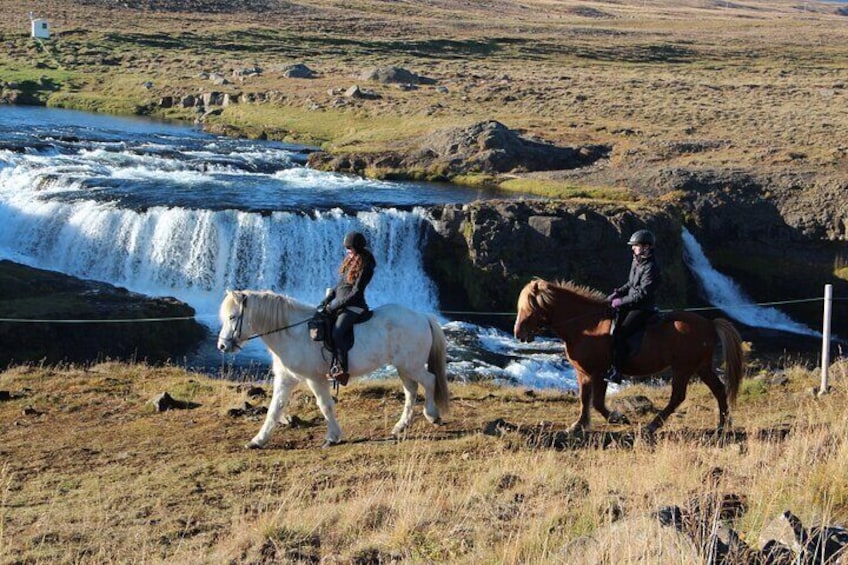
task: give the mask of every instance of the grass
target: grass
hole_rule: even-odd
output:
[[[844,525],[848,520],[848,480],[842,471],[848,460],[848,423],[843,408],[848,391],[845,361],[831,367],[832,393],[816,399],[808,391],[818,385],[818,372],[791,366],[787,384],[770,384],[769,374],[745,382],[734,415],[735,433],[725,444],[708,439],[717,418],[715,402],[699,382],[689,386],[689,398],[661,432],[656,446],[556,449],[536,445],[519,431],[495,437],[480,433],[486,422],[500,418],[531,431],[544,421],[550,430],[560,430],[577,417],[578,405],[573,395],[454,383],[452,409],[443,427],[433,428],[420,417],[400,442],[386,440],[401,407],[400,387],[396,382],[356,383],[339,391],[338,415],[349,442],[327,450],[318,449],[326,428],[307,389],[296,390],[290,408],[301,424],[276,430],[266,450],[246,451],[242,446],[260,428],[261,417],[230,417],[226,411],[245,402],[245,385],[185,372],[178,368],[108,363],[85,367],[19,367],[0,372],[0,389],[12,392],[13,399],[0,403],[0,455],[0,562],[142,562],[245,563],[266,560],[281,562],[370,562],[541,563],[562,560],[579,546],[583,560],[601,550],[600,540],[629,539],[629,544],[610,542],[609,558],[622,563],[644,562],[646,554],[667,562],[680,541],[649,517],[659,506],[688,504],[693,498],[732,493],[746,498],[748,511],[732,524],[751,544],[774,517],[789,508],[809,524],[819,521]],[[634,386],[609,398],[611,406],[642,394],[659,407],[668,399],[668,387]],[[154,413],[146,402],[163,391],[201,405],[191,410]],[[607,425],[595,417],[596,433],[618,433],[631,428]],[[703,480],[717,467],[724,471],[721,483]],[[635,427],[651,417],[631,414]],[[23,415],[29,405],[39,414]]]

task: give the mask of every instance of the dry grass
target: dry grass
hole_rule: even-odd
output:
[[[0,390],[10,390],[14,399],[0,403],[0,563],[242,563],[283,562],[374,563],[378,562],[539,563],[562,561],[577,542],[586,556],[610,532],[633,543],[608,549],[616,563],[638,563],[649,555],[670,557],[676,542],[649,515],[663,505],[684,505],[692,498],[731,492],[747,498],[748,512],[733,525],[754,545],[763,526],[785,509],[792,509],[807,522],[848,523],[848,422],[843,409],[848,391],[845,362],[833,366],[833,392],[817,400],[809,393],[819,374],[791,367],[787,385],[768,385],[767,376],[745,381],[735,415],[736,433],[723,443],[710,439],[717,407],[703,384],[690,385],[690,396],[652,448],[643,443],[561,449],[539,447],[518,431],[497,438],[480,433],[486,422],[500,418],[532,431],[543,421],[549,430],[561,430],[577,416],[578,405],[572,396],[477,385],[453,385],[453,410],[445,425],[434,429],[420,417],[402,442],[386,440],[400,411],[402,394],[397,383],[359,383],[341,390],[338,412],[349,442],[328,450],[318,448],[326,428],[307,390],[296,391],[291,408],[301,424],[276,431],[266,451],[245,451],[242,446],[258,429],[261,418],[230,418],[225,411],[245,401],[243,386],[175,369],[106,363],[88,368],[15,368],[0,374]],[[155,413],[146,402],[165,389],[178,398],[201,404],[196,409]],[[644,394],[661,406],[669,389],[633,386],[611,399],[611,403]],[[595,419],[597,433],[617,433],[630,429],[607,425]],[[722,482],[704,481],[717,466],[725,471]],[[651,415],[632,417],[643,424]],[[28,406],[39,414],[23,414]]]

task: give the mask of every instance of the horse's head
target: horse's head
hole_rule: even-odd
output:
[[[539,300],[540,286],[545,284],[545,281],[537,279],[527,284],[522,290],[519,296],[517,306],[517,314],[514,329],[514,334],[515,338],[522,342],[531,342],[540,331],[542,327],[549,323],[548,315],[541,305]]]
[[[218,338],[218,349],[225,353],[231,353],[238,352],[249,336],[249,330],[244,328],[244,321],[247,297],[242,293],[234,291],[228,291],[220,307],[219,315],[222,326]]]

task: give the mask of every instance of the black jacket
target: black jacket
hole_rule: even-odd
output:
[[[660,265],[652,252],[646,256],[634,257],[629,274],[628,283],[615,290],[614,295],[621,299],[621,308],[628,310],[650,310],[656,308],[656,294],[661,281]]]
[[[367,310],[368,308],[365,298],[365,290],[373,276],[376,264],[373,255],[366,250],[362,252],[364,263],[362,271],[357,279],[350,283],[347,280],[347,273],[342,273],[338,283],[325,300],[327,307],[330,311],[336,311],[348,306],[357,307]]]

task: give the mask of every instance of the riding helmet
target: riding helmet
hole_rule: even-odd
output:
[[[358,252],[362,251],[367,245],[366,237],[361,233],[356,231],[352,231],[347,234],[344,239],[344,247],[348,248],[352,248]]]
[[[627,244],[631,246],[636,245],[646,245],[655,246],[655,238],[654,234],[650,231],[645,229],[641,229],[633,233],[629,240]]]

